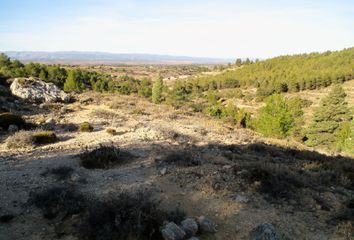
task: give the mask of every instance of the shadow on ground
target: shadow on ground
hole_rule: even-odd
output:
[[[120,192],[146,192],[161,205],[161,209],[174,209],[178,206],[190,216],[207,215],[217,222],[220,229],[218,233],[204,235],[203,239],[220,239],[228,237],[246,237],[249,231],[258,224],[264,222],[273,222],[283,239],[291,239],[295,236],[304,239],[320,239],[331,237],[342,224],[354,223],[354,159],[340,156],[329,156],[310,151],[303,151],[264,144],[234,145],[211,144],[201,146],[185,144],[138,144],[122,147],[111,145],[135,156],[132,160],[106,169],[84,169],[79,162],[79,153],[50,152],[36,161],[25,161],[18,165],[2,164],[0,170],[2,174],[1,192],[11,193],[8,200],[1,202],[1,214],[11,210],[17,217],[13,219],[7,229],[0,227],[5,236],[15,236],[19,239],[28,239],[37,236],[33,224],[47,224],[49,229],[40,236],[51,237],[78,236],[82,239],[98,239],[96,233],[84,238],[75,226],[98,204],[102,207],[107,201],[111,204]],[[49,220],[24,210],[33,207],[27,200],[31,194],[38,193],[59,187],[73,191],[67,198],[59,198],[65,203],[57,203],[54,197],[54,207],[63,208],[58,216],[54,215]],[[42,174],[44,169],[63,167],[70,170],[58,179]],[[104,234],[114,234],[116,216],[95,224],[96,231],[103,231],[110,223],[112,231]],[[23,229],[25,234],[16,233],[24,220],[30,225]],[[143,231],[139,239],[153,239],[154,234],[150,235]],[[144,218],[144,225],[161,223]],[[126,227],[125,218],[120,218],[121,224]],[[146,231],[159,229],[150,225]],[[60,231],[53,225],[53,221],[59,224]],[[13,201],[21,203],[9,208]],[[27,157],[22,155],[17,162]],[[23,199],[15,199],[21,195]],[[154,205],[154,211],[159,207]],[[129,219],[136,224],[135,219]],[[129,233],[133,228],[127,228]]]

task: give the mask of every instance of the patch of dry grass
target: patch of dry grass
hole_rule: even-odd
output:
[[[56,142],[57,140],[56,134],[52,131],[41,131],[35,130],[37,131],[21,131],[17,132],[13,135],[9,136],[6,140],[6,144],[7,148],[11,149],[22,148],[33,147],[37,145],[43,144],[47,144]]]
[[[8,137],[6,140],[6,144],[7,148],[11,149],[20,148],[32,147],[35,145],[33,140],[32,135],[33,133],[30,131],[20,131],[18,132],[17,132],[13,135]]]
[[[96,110],[91,113],[91,114],[93,117],[100,118],[106,120],[113,120],[120,117],[119,115],[113,112],[105,110]]]

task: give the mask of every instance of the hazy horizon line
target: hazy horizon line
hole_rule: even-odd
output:
[[[179,58],[195,58],[200,59],[223,60],[236,60],[237,58],[244,59],[256,60],[257,59],[261,60],[270,59],[275,57],[288,56],[307,54],[328,52],[329,51],[334,52],[343,50],[353,48],[354,46],[349,46],[351,47],[346,47],[338,49],[331,49],[320,51],[312,50],[314,51],[306,51],[300,52],[286,53],[274,56],[264,57],[251,56],[233,57],[221,57],[203,56],[187,55],[183,54],[179,55],[164,53],[139,52],[121,52],[93,50],[49,50],[51,51],[45,50],[0,50],[0,53],[39,53],[48,53],[46,54],[55,53],[53,54],[60,53],[79,53],[83,54],[87,53],[92,54],[96,54],[119,55],[133,55],[140,56],[144,55],[149,56],[174,57]]]

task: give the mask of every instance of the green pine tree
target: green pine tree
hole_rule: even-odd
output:
[[[238,60],[237,58],[235,64],[238,68],[239,67],[242,65],[242,61],[239,57]]]
[[[142,97],[149,98],[151,97],[152,93],[152,89],[150,81],[147,79],[143,79],[140,83],[140,85],[138,91],[138,95]]]
[[[290,135],[292,128],[294,127],[295,121],[294,117],[289,108],[288,104],[282,95],[278,94],[274,94],[266,99],[266,105],[260,109],[258,117],[254,121],[253,125],[256,131],[261,133],[266,136],[271,137],[283,138]]]
[[[9,57],[3,53],[0,53],[0,67],[9,66],[11,63],[11,61]]]
[[[158,104],[156,103],[161,103],[162,99],[163,84],[163,80],[162,77],[159,77],[154,83],[152,89],[152,102]]]
[[[82,74],[80,70],[72,70],[70,71],[69,72],[67,78],[64,84],[64,91],[69,92],[73,91],[76,92],[81,92],[79,91],[83,90],[84,86],[82,78]]]
[[[39,77],[40,79],[45,81],[47,78],[47,72],[46,71],[42,69],[40,72]]]
[[[347,104],[345,100],[346,95],[341,85],[337,84],[339,85],[334,85],[328,96],[322,99],[320,105],[314,112],[313,122],[309,129],[306,133],[306,139],[305,143],[309,146],[321,146],[329,148],[335,147],[337,140],[337,133],[342,129],[343,125],[350,121],[352,117],[349,111]]]

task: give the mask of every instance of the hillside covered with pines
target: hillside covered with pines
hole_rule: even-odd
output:
[[[215,76],[204,76],[192,81],[204,90],[240,87],[258,87],[260,95],[270,95],[275,92],[295,92],[309,89],[310,90],[326,87],[334,83],[341,83],[354,78],[354,48],[348,48],[340,51],[329,51],[322,53],[315,53],[281,56],[262,61],[236,61],[236,69],[227,70],[224,72]]]

